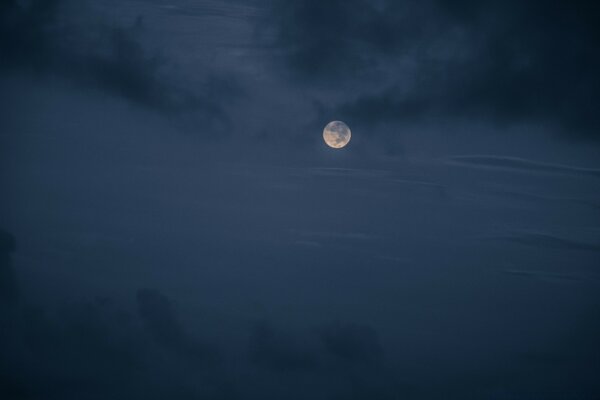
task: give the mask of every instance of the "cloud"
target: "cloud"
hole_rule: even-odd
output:
[[[393,58],[413,44],[410,39],[432,26],[425,21],[416,21],[414,13],[430,16],[428,4],[422,9],[399,2],[388,1],[336,0],[325,2],[302,0],[294,2],[273,2],[269,16],[275,36],[275,43],[284,49],[287,66],[296,78],[314,82],[325,82],[345,80],[370,75],[381,67],[386,59]]]
[[[203,363],[207,360],[205,354],[181,328],[167,298],[153,290],[140,291],[143,328],[135,317],[108,297],[96,297],[90,300],[77,299],[58,310],[31,304],[29,298],[21,298],[10,307],[0,304],[0,323],[3,328],[0,334],[0,399],[50,399],[115,398],[119,397],[157,399],[177,393],[180,398],[217,398],[214,394],[222,392],[218,377],[207,376],[190,367],[190,361],[198,362],[201,354]],[[4,255],[14,249],[14,238],[4,231],[0,236],[0,252]],[[165,357],[165,353],[152,344],[152,339],[168,350],[173,357]],[[2,264],[3,274],[8,264]]]
[[[16,277],[11,260],[11,255],[15,250],[16,245],[14,237],[9,233],[0,229],[0,306],[11,305],[15,304],[18,300],[19,294],[18,286],[16,281]]]
[[[583,176],[600,177],[600,169],[584,168],[566,165],[546,163],[520,158],[514,157],[479,155],[471,156],[454,156],[449,159],[454,163],[468,166],[497,169],[512,170],[520,172],[557,174]]]
[[[523,245],[560,250],[570,250],[593,251],[600,251],[600,244],[568,239],[542,232],[523,232],[500,238],[500,239],[509,241]]]
[[[370,235],[365,233],[359,232],[342,232],[310,231],[305,231],[291,230],[290,233],[299,237],[315,239],[334,241],[340,240],[343,241],[347,240],[352,241],[366,241],[374,238]]]
[[[9,73],[32,74],[38,77],[58,77],[86,88],[92,88],[121,97],[141,106],[170,115],[192,114],[205,125],[220,127],[228,124],[228,118],[221,101],[229,100],[238,94],[234,80],[216,71],[201,71],[202,84],[196,88],[185,84],[171,73],[171,63],[158,55],[149,53],[143,45],[144,25],[142,18],[138,17],[131,27],[123,27],[80,11],[76,13],[69,9],[71,3],[66,0],[32,0],[27,2],[9,0],[2,2],[0,9],[0,53],[4,54],[0,62],[0,72]]]
[[[593,276],[589,275],[566,273],[559,273],[547,271],[534,270],[516,269],[506,269],[501,272],[510,275],[527,278],[531,278],[549,281],[562,281],[585,282],[593,282],[597,280],[597,278]]]
[[[276,43],[284,51],[285,69],[303,85],[334,88],[344,93],[339,104],[329,105],[330,112],[352,123],[361,124],[424,122],[434,118],[455,119],[465,118],[482,120],[494,125],[531,124],[547,126],[574,137],[581,136],[599,139],[600,118],[596,111],[600,105],[600,78],[596,72],[600,67],[600,56],[596,50],[600,34],[596,21],[600,14],[599,4],[584,1],[547,3],[510,1],[500,2],[476,2],[468,0],[457,2],[433,0],[416,3],[386,0],[374,1],[359,0],[318,2],[303,0],[291,2],[274,2],[271,19]]]
[[[381,362],[383,357],[383,350],[376,332],[371,326],[351,323],[340,323],[338,322],[324,326],[319,331],[320,338],[328,353],[339,360],[344,362],[355,363],[377,364]]]
[[[194,361],[205,362],[215,362],[216,352],[212,349],[198,343],[185,333],[174,313],[170,300],[158,291],[153,289],[143,289],[138,291],[137,295],[138,311],[144,325],[147,330],[156,342],[165,348],[170,350],[182,356],[187,357]]]
[[[274,328],[270,323],[263,321],[256,324],[252,331],[249,344],[250,358],[253,363],[269,370],[281,372],[288,372],[312,370],[317,366],[316,358],[304,348],[297,343],[294,338],[283,333]]]
[[[29,305],[28,300],[24,299],[10,310],[0,308],[0,318],[3,328],[0,343],[0,396],[7,399],[72,398],[89,398],[89,396],[112,397],[117,391],[131,395],[134,390],[131,384],[140,368],[141,354],[138,344],[139,332],[133,328],[126,314],[102,299],[70,305],[65,311],[50,313],[40,307]]]

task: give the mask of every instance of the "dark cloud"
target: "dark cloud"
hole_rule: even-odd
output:
[[[582,1],[570,2],[450,2],[435,0],[416,3],[381,0],[377,2],[360,0],[321,2],[306,0],[288,3],[274,2],[272,17],[277,43],[284,49],[287,68],[304,84],[336,87],[349,99],[330,111],[351,122],[373,124],[385,122],[430,121],[436,118],[474,118],[502,125],[529,123],[547,125],[575,136],[582,135],[597,138],[600,126],[597,110],[600,106],[600,79],[596,72],[600,67],[600,57],[596,49],[600,34],[596,21],[600,15],[600,6],[593,2]]]
[[[157,291],[150,289],[141,289],[137,295],[138,309],[141,318],[148,330],[158,343],[162,344],[169,347],[178,347],[184,340],[184,334],[175,317],[169,299]]]
[[[12,253],[15,251],[15,239],[11,234],[0,229],[0,306],[11,305],[17,303],[19,292],[14,269],[11,260]]]
[[[253,363],[260,366],[273,371],[284,372],[310,370],[315,368],[317,364],[315,356],[299,343],[291,336],[274,328],[270,323],[263,321],[256,324],[253,330],[250,338],[249,347],[250,357]]]
[[[127,314],[106,299],[97,299],[70,305],[64,312],[52,313],[37,306],[31,305],[27,299],[14,300],[10,308],[0,307],[0,322],[3,328],[0,337],[0,398],[11,399],[47,398],[52,399],[93,398],[105,396],[111,397],[117,390],[130,392],[129,382],[139,367],[140,355],[136,339],[139,335]],[[15,243],[11,237],[11,246]]]
[[[174,313],[170,300],[158,291],[151,289],[143,289],[138,291],[137,295],[138,311],[144,325],[154,340],[162,346],[192,360],[205,363],[214,361],[217,353],[212,349],[197,342],[185,333]]]
[[[202,71],[203,81],[197,88],[182,84],[170,74],[170,63],[165,58],[147,51],[143,44],[144,25],[141,17],[137,18],[130,27],[122,27],[92,16],[79,15],[70,18],[68,10],[72,3],[67,0],[33,0],[29,1],[5,0],[0,8],[0,51],[3,55],[0,61],[0,71],[33,74],[39,77],[59,77],[86,87],[108,92],[145,107],[172,115],[186,113],[194,115],[196,121],[212,127],[222,127],[228,125],[228,118],[222,106],[222,100],[229,100],[237,94],[237,87],[231,77],[224,78],[218,71]]]
[[[286,49],[288,66],[297,74],[311,80],[351,77],[356,75],[372,65],[371,52],[380,53],[392,49],[397,45],[392,34],[398,29],[407,29],[399,25],[393,28],[391,22],[387,20],[386,15],[376,8],[373,2],[367,2],[360,0],[335,0],[326,2],[304,1],[290,3],[274,2],[272,17],[276,25],[277,43]]]
[[[328,353],[343,362],[358,363],[376,364],[381,362],[383,357],[383,350],[376,332],[373,328],[367,325],[348,323],[343,324],[339,322],[325,326],[320,329],[320,337]]]
[[[190,367],[190,360],[199,361],[199,348],[179,327],[168,300],[155,290],[140,291],[142,321],[147,330],[139,326],[135,317],[110,298],[96,297],[90,300],[79,299],[65,305],[59,310],[33,305],[28,298],[11,299],[11,307],[7,307],[4,299],[0,309],[0,399],[39,399],[156,398],[163,398],[169,394],[177,393],[178,398],[228,398],[213,395],[223,391],[218,383],[212,386],[209,378],[198,376],[198,370]],[[14,238],[4,231],[0,237],[0,250],[3,256],[14,248]],[[154,347],[150,338],[171,351],[172,358],[166,357]],[[10,290],[18,290],[18,285],[12,280]],[[3,257],[2,279],[7,266]],[[206,353],[202,352],[202,360],[206,361]],[[3,279],[2,290],[8,286]],[[197,383],[200,378],[204,384]]]

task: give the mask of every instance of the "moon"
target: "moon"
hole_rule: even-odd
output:
[[[323,138],[326,144],[332,148],[339,149],[345,147],[349,142],[351,138],[351,131],[345,123],[341,121],[332,121],[326,125],[323,131]]]

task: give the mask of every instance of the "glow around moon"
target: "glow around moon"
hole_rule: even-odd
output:
[[[351,138],[351,131],[345,123],[341,121],[332,121],[326,125],[323,131],[323,136],[325,143],[329,146],[333,148],[339,149],[345,147],[349,142]]]

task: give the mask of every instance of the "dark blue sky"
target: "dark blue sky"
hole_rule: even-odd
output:
[[[329,0],[325,1],[211,0],[134,1],[0,0],[0,399],[461,399],[594,400],[600,397],[600,269],[600,183],[599,6],[591,2]],[[331,120],[344,120],[352,130],[352,142],[339,151],[322,143],[322,129]]]

